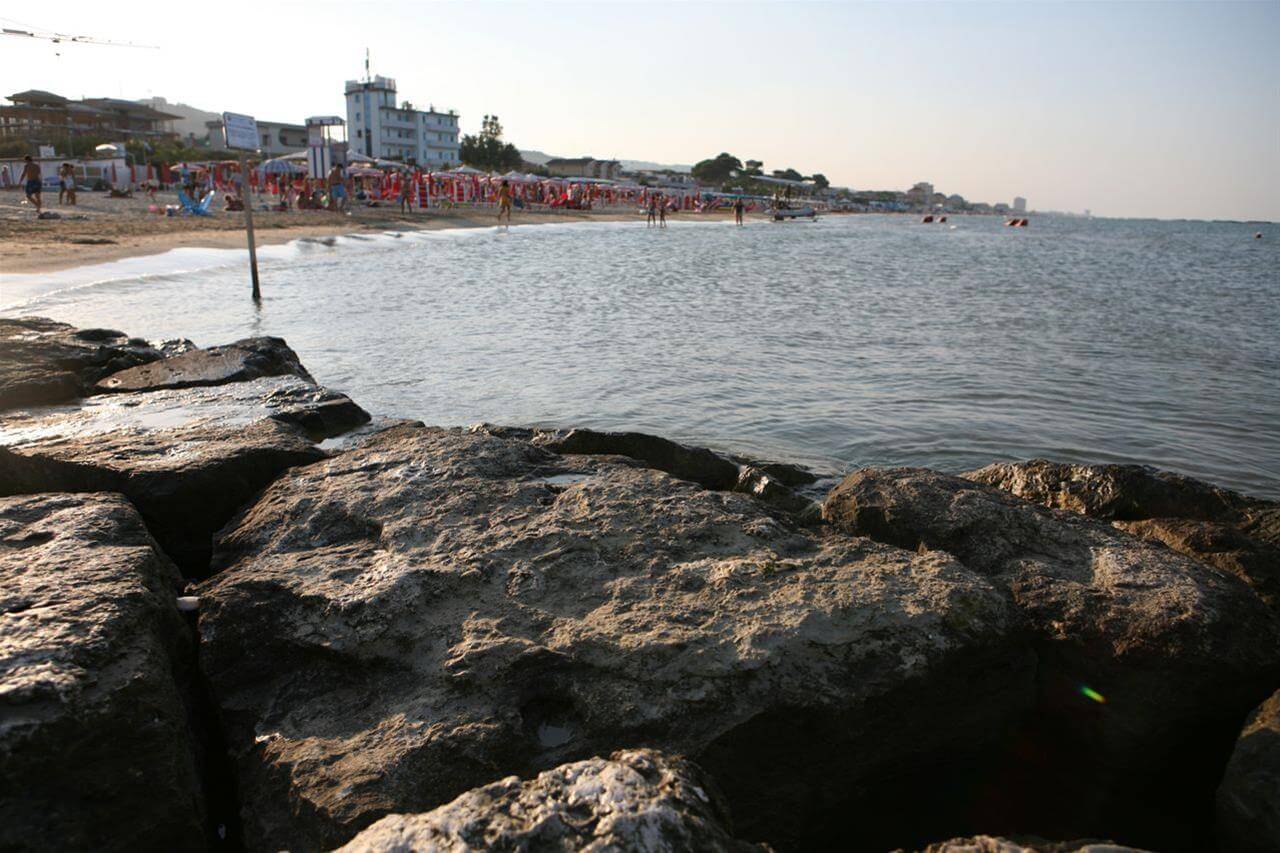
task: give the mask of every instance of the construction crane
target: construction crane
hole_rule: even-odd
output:
[[[75,35],[29,29],[20,29],[5,27],[0,29],[0,35],[48,41],[55,44],[73,43],[146,49],[160,49],[155,45],[147,45],[97,38],[90,36]]]

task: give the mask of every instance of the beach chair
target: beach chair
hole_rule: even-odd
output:
[[[215,191],[210,191],[199,203],[195,202],[188,196],[184,190],[180,189],[177,192],[179,201],[183,208],[183,212],[188,215],[209,216],[209,209],[216,195]]]

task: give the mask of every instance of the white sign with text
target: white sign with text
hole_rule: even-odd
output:
[[[258,150],[260,143],[255,117],[246,115],[224,112],[223,121],[227,147],[231,149],[242,150]]]

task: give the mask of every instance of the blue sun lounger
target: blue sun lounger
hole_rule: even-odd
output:
[[[217,193],[211,190],[199,203],[194,202],[182,189],[178,189],[178,199],[184,210],[184,213],[191,215],[206,216],[210,215],[209,209]]]

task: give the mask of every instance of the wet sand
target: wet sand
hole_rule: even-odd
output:
[[[109,198],[105,193],[80,192],[77,206],[57,205],[57,193],[45,194],[45,209],[60,213],[60,219],[39,220],[18,191],[0,191],[0,273],[40,273],[164,252],[179,247],[239,248],[245,245],[243,214],[218,211],[207,217],[157,215],[148,211],[149,205],[177,204],[174,193],[158,193],[154,202],[141,196],[130,199]],[[492,227],[496,221],[493,209],[464,207],[400,213],[395,205],[384,207],[358,207],[348,215],[323,211],[253,212],[257,245],[284,243],[298,238],[377,231],[481,227]],[[511,224],[587,221],[644,220],[641,213],[617,209],[606,211],[515,211]],[[704,219],[728,217],[728,212],[709,214],[680,214],[674,219]]]

